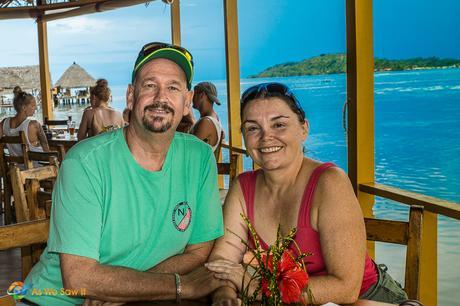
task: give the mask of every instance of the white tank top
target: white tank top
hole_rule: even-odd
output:
[[[193,133],[194,130],[198,123],[199,122],[205,118],[208,118],[212,122],[215,127],[217,134],[217,141],[215,145],[213,146],[212,147],[213,152],[216,150],[220,143],[222,134],[223,128],[221,124],[218,120],[211,116],[206,116],[204,117],[199,119],[191,129],[191,133]]]
[[[28,133],[28,129],[31,119],[27,118],[16,128],[10,128],[10,121],[11,117],[9,117],[4,120],[3,127],[3,134],[6,136],[18,136],[20,131],[24,131],[27,144],[30,151],[35,152],[43,152],[43,148],[40,146],[37,147],[32,145],[29,140]],[[16,156],[23,156],[22,148],[20,144],[7,144],[7,147],[11,155]]]

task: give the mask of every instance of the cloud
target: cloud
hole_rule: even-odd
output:
[[[77,16],[79,17],[68,18],[50,22],[49,25],[49,30],[57,31],[62,35],[70,35],[81,34],[79,35],[89,34],[96,35],[100,33],[104,32],[112,26],[112,21],[106,19],[98,18],[93,18],[86,16]]]

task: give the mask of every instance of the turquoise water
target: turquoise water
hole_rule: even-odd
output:
[[[405,72],[379,73],[375,75],[375,142],[376,176],[377,182],[386,184],[460,203],[460,69],[447,69],[445,70],[421,70]],[[295,77],[271,79],[243,79],[241,89],[245,89],[251,85],[266,81],[276,81],[285,83],[291,87],[298,96],[306,111],[311,127],[310,135],[306,143],[307,155],[323,161],[332,161],[344,169],[347,165],[346,134],[343,124],[342,112],[346,95],[346,80],[344,74],[338,75]],[[458,287],[460,280],[460,222],[439,216],[438,259],[439,305],[457,305],[460,298]],[[392,275],[399,280],[403,281],[405,251],[404,247],[377,244],[377,261],[387,263]],[[407,219],[407,207],[377,197],[374,210],[377,217],[396,219]],[[222,104],[217,110],[225,126],[227,126],[226,82],[218,79],[216,83]],[[121,111],[124,107],[124,98],[126,86],[113,86],[113,106]],[[82,109],[74,106],[56,110],[56,117],[64,117],[70,112],[78,122]],[[248,158],[245,162],[245,168],[251,167]]]

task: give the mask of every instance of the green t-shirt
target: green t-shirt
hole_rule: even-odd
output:
[[[146,271],[169,257],[182,253],[187,245],[209,241],[217,238],[223,234],[223,224],[221,204],[217,184],[217,172],[215,159],[210,147],[192,135],[176,133],[169,149],[162,170],[154,172],[145,170],[135,161],[126,143],[122,129],[118,129],[83,141],[70,150],[61,166],[53,194],[53,202],[48,245],[41,257],[39,263],[35,266],[24,283],[30,288],[25,298],[41,305],[54,306],[72,305],[82,303],[82,299],[71,296],[82,292],[62,293],[62,284],[59,259],[59,252],[92,258],[105,265],[123,266],[140,271]]]

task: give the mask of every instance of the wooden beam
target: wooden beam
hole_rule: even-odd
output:
[[[359,183],[374,182],[374,101],[373,97],[374,85],[373,35],[372,0],[346,0],[347,30],[347,93],[348,115],[348,174],[363,211],[364,217],[373,217],[372,207],[374,203],[373,196],[365,193],[360,193],[358,189]]]
[[[423,206],[425,211],[427,211],[460,220],[460,203],[452,202],[429,196],[409,191],[386,185],[374,183],[359,184],[359,191],[378,196],[408,205],[416,205]]]
[[[64,12],[57,12],[53,13],[43,14],[43,21],[49,21],[72,17],[88,14],[100,12],[107,11],[120,8],[139,4],[146,3],[146,0],[114,0],[110,1],[89,1],[88,4],[78,6],[68,10]],[[79,0],[75,2],[80,2]]]
[[[242,136],[240,128],[241,123],[240,114],[240,77],[239,54],[238,31],[238,19],[237,0],[224,0],[224,11],[225,33],[226,66],[227,80],[227,95],[228,119],[229,141],[230,147],[242,148]],[[237,173],[241,173],[243,169],[242,159],[238,159]],[[232,153],[230,148],[230,157]]]
[[[181,37],[180,16],[180,0],[174,0],[172,4],[171,5],[171,13],[170,11],[171,17],[171,26],[172,44],[181,46]]]
[[[49,65],[48,49],[47,38],[47,23],[39,18],[37,20],[38,37],[39,55],[40,82],[41,90],[41,102],[43,118],[48,117],[46,118],[53,119],[53,102],[51,96],[51,85]]]

